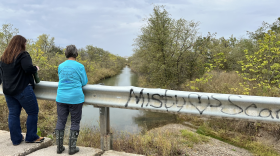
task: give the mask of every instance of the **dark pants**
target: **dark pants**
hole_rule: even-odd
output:
[[[14,145],[17,145],[21,143],[22,139],[21,129],[20,122],[20,116],[21,110],[23,107],[28,116],[26,121],[27,131],[25,141],[32,142],[38,139],[39,137],[37,134],[37,128],[38,114],[39,110],[37,100],[35,95],[31,86],[28,85],[20,94],[13,96],[5,95],[6,100],[9,111],[8,121],[10,132],[11,140]]]
[[[70,130],[79,130],[80,128],[80,124],[82,113],[82,111],[83,103],[79,104],[67,104],[56,102],[57,104],[57,112],[58,118],[56,126],[57,131],[58,130],[63,130],[65,129],[65,125],[67,121],[67,117],[68,117],[70,111],[71,117],[71,126]]]

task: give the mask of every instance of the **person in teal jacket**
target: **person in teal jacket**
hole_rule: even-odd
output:
[[[76,146],[76,142],[79,134],[80,124],[82,113],[82,109],[84,101],[84,96],[82,88],[84,86],[87,84],[88,80],[84,66],[80,63],[75,60],[78,55],[77,49],[74,45],[70,45],[66,47],[65,54],[67,60],[59,65],[58,69],[59,81],[58,85],[56,101],[57,105],[57,115],[58,117],[55,131],[56,137],[57,149],[57,153],[61,153],[66,149],[63,145],[63,141],[65,125],[66,124],[69,113],[71,114],[71,124],[69,142],[69,154],[71,155],[76,153],[80,150]]]

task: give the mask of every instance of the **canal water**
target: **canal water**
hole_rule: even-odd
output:
[[[112,128],[118,131],[126,131],[132,133],[139,133],[142,129],[148,130],[152,128],[167,124],[176,122],[176,116],[173,114],[161,113],[138,110],[135,110],[115,108],[110,108],[110,123]],[[113,77],[101,81],[98,83],[103,83],[108,86],[137,86],[137,75],[135,74],[126,66],[121,72],[121,73]],[[99,127],[99,109],[91,105],[84,105],[82,114],[81,127]]]

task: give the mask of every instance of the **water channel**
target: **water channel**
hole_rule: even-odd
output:
[[[112,128],[118,131],[126,131],[132,133],[139,133],[143,128],[148,130],[152,128],[167,124],[176,122],[176,116],[173,114],[161,113],[146,111],[115,108],[110,108],[110,123]],[[129,67],[126,66],[121,72],[121,73],[113,77],[101,81],[98,83],[103,83],[108,86],[137,86],[137,75],[132,72]],[[81,127],[98,127],[99,123],[99,109],[91,105],[83,105],[83,111],[81,123]]]

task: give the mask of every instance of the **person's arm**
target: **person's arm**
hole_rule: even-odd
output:
[[[81,70],[81,74],[82,86],[85,86],[87,84],[88,80],[86,72],[84,66],[79,70]]]
[[[26,52],[21,60],[21,64],[22,68],[25,72],[25,73],[34,74],[36,73],[38,69],[37,68],[36,66],[33,66],[31,57],[29,57],[31,56],[27,53]]]

